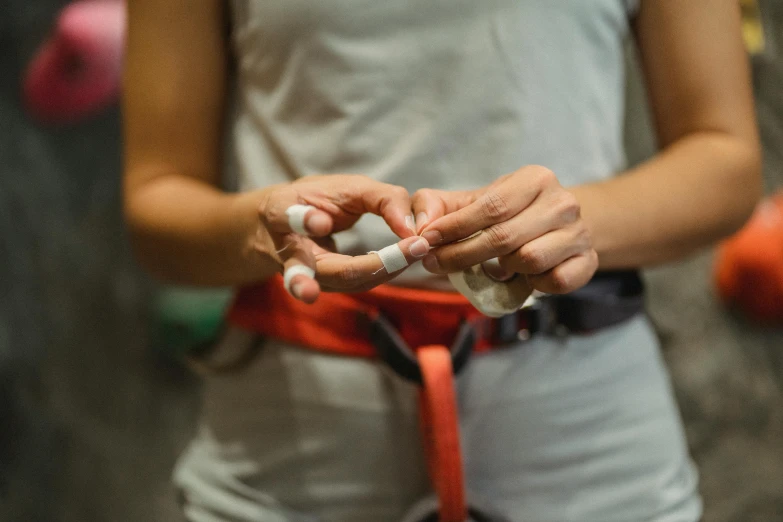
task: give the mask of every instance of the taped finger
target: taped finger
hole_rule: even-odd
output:
[[[275,234],[287,234],[294,233],[302,236],[321,237],[331,235],[334,222],[328,211],[313,205],[297,203],[289,204],[286,200],[295,202],[298,196],[292,198],[290,194],[286,194],[287,197],[280,196],[272,202],[261,209],[260,216],[262,223],[269,232]]]
[[[387,273],[390,274],[406,268],[409,264],[399,245],[395,243],[384,248],[379,251],[372,251],[369,253],[374,253],[378,255]]]
[[[327,289],[339,291],[350,291],[365,290],[387,281],[414,262],[421,258],[429,251],[429,245],[423,238],[411,237],[377,251],[370,252],[366,255],[357,256],[331,255],[318,260],[318,274],[319,280]]]
[[[296,233],[303,235],[309,235],[308,231],[305,227],[305,220],[309,212],[317,208],[311,205],[294,204],[286,209],[285,213],[288,218],[288,223],[291,229]]]
[[[299,298],[299,295],[295,295],[292,289],[293,280],[298,276],[303,276],[309,279],[314,279],[315,275],[315,270],[305,265],[299,264],[295,264],[285,269],[284,276],[284,286],[289,293],[294,297]]]
[[[290,295],[304,302],[311,303],[317,299],[320,289],[318,282],[314,279],[316,262],[314,251],[317,247],[311,239],[290,233],[276,237],[275,245],[278,249],[277,253],[283,266],[284,286]]]

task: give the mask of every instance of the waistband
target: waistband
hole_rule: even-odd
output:
[[[238,292],[228,314],[229,323],[263,336],[325,352],[350,356],[375,357],[377,352],[370,333],[380,317],[412,348],[439,343],[449,346],[459,335],[463,325],[469,322],[475,333],[473,351],[482,352],[497,346],[528,339],[537,334],[561,335],[596,331],[629,319],[644,310],[643,284],[636,271],[599,273],[582,289],[567,295],[541,297],[534,306],[498,319],[492,319],[482,315],[461,294],[418,289],[411,289],[382,285],[368,292],[352,294],[323,293],[314,304],[309,305],[292,298],[285,290],[279,275],[263,283],[243,288]]]

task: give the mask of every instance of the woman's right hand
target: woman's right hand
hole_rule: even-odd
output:
[[[303,265],[315,271],[314,279],[302,274],[294,276],[290,282],[290,292],[296,298],[309,303],[314,302],[321,291],[352,292],[368,290],[395,277],[403,270],[387,273],[379,256],[375,254],[350,256],[337,253],[330,235],[351,228],[365,212],[381,216],[394,233],[402,239],[398,244],[409,265],[429,252],[427,241],[415,235],[415,226],[411,212],[411,199],[406,189],[377,181],[362,175],[324,175],[303,178],[293,183],[264,188],[264,196],[258,209],[259,226],[251,247],[260,254],[272,256],[279,264],[283,272],[297,265]],[[297,234],[292,228],[286,211],[294,205],[307,205],[315,207],[304,216],[304,227],[309,236]]]

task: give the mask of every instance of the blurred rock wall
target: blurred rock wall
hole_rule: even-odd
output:
[[[120,132],[116,109],[80,125],[57,128],[35,126],[20,109],[20,74],[50,27],[64,0],[2,0],[0,7],[0,297],[0,520],[11,522],[143,522],[175,520],[167,478],[177,453],[191,432],[196,406],[195,380],[156,357],[148,348],[147,307],[153,288],[132,263],[120,216]]]

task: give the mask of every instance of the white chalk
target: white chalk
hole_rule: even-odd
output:
[[[379,251],[374,251],[370,252],[378,255],[388,274],[396,272],[408,266],[408,262],[399,245],[395,243],[382,249]]]
[[[315,275],[315,271],[311,268],[305,265],[298,264],[292,266],[285,270],[284,277],[284,286],[288,293],[292,295],[291,288],[291,282],[294,277],[300,275],[304,275],[312,279]]]
[[[289,225],[293,231],[299,234],[307,236],[309,234],[305,227],[305,219],[308,212],[315,209],[315,207],[310,205],[295,204],[289,207],[285,212],[288,217]]]

